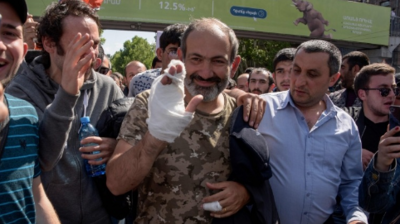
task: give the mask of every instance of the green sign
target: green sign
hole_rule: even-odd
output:
[[[287,35],[302,36],[374,44],[387,46],[389,41],[390,9],[369,4],[336,0],[229,0],[168,0],[164,1],[144,0],[104,0],[99,13],[101,19],[123,21],[161,23],[165,24],[180,23],[189,23],[192,18],[215,17],[221,20],[236,30],[254,31]],[[41,15],[46,6],[50,4],[51,0],[27,0],[30,12],[36,16]]]

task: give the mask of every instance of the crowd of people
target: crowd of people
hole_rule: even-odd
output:
[[[302,43],[296,48],[283,48],[276,53],[272,71],[261,67],[248,68],[241,74],[236,74],[242,58],[238,54],[239,41],[231,28],[216,18],[193,19],[189,24],[171,24],[164,29],[151,68],[136,60],[127,64],[123,75],[112,71],[112,65],[100,44],[99,28],[100,22],[96,11],[82,0],[65,0],[50,4],[38,22],[29,17],[25,0],[0,0],[0,200],[0,223],[154,223],[302,223],[319,224],[346,223],[355,224],[400,223],[400,169],[397,165],[400,157],[400,126],[389,128],[389,115],[394,104],[400,106],[400,75],[388,64],[370,62],[367,55],[358,50],[343,55],[335,45],[325,40],[310,40]],[[100,135],[79,139],[80,118],[87,116],[98,129]],[[101,180],[86,174],[85,161],[92,165],[106,164],[106,171]]]

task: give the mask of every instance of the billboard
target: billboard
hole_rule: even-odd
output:
[[[236,30],[252,31],[317,38],[322,38],[387,46],[389,41],[390,15],[390,9],[369,4],[336,0],[231,0],[227,1],[219,0],[157,0],[103,0],[99,14],[101,19],[108,20],[159,23],[165,24],[182,23],[189,23],[192,18],[215,17],[221,20]],[[36,16],[41,15],[47,4],[51,4],[52,0],[27,0],[30,13]]]

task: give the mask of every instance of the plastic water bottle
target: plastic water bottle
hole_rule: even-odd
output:
[[[90,123],[90,118],[88,117],[83,117],[80,119],[82,124],[81,128],[79,132],[79,137],[80,141],[90,136],[99,136],[97,131],[95,127],[93,127]],[[89,176],[93,177],[103,175],[105,174],[105,164],[97,165],[92,165],[87,162],[89,161],[85,159],[84,162],[86,170]],[[97,146],[99,144],[93,143],[88,143],[90,144],[81,145],[81,147],[93,146]],[[99,151],[94,151],[92,152],[87,154],[97,154],[101,152]],[[99,161],[103,158],[99,158],[95,161]]]

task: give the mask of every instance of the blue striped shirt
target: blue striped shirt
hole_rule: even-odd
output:
[[[19,99],[7,94],[5,94],[9,110],[10,117],[8,135],[2,139],[7,141],[0,162],[0,223],[35,223],[35,207],[32,189],[32,183],[34,178],[40,175],[40,168],[38,160],[38,118],[34,107],[26,101]]]

